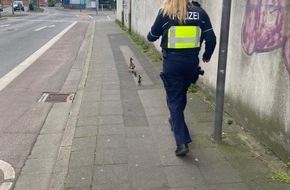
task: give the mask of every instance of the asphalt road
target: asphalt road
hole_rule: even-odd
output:
[[[16,12],[16,14],[26,14],[28,15],[13,18],[1,19],[0,22],[0,190],[7,190],[11,189],[32,149],[48,116],[53,108],[54,103],[42,103],[38,102],[44,93],[57,93],[62,92],[66,83],[72,67],[79,53],[83,49],[88,48],[82,46],[83,40],[84,42],[90,22],[105,22],[115,20],[114,15],[102,14],[97,15],[94,11],[65,10],[59,6],[55,8],[45,8],[45,12],[41,13]],[[55,120],[62,118],[69,114],[69,106],[66,105],[56,116]],[[69,93],[74,93],[73,88]]]
[[[55,36],[67,27],[74,22],[80,22],[103,21],[113,20],[114,16],[111,17],[107,15],[101,13],[101,11],[97,16],[94,11],[88,12],[76,10],[65,10],[61,7],[56,8],[46,8],[44,13],[32,13],[16,11],[15,14],[30,14],[26,16],[22,16],[15,18],[11,18],[0,20],[0,58],[1,62],[0,67],[0,77],[2,77],[6,74],[45,44]]]

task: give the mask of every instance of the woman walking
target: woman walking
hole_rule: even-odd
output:
[[[163,70],[160,76],[163,81],[167,97],[167,103],[170,114],[169,122],[173,130],[177,147],[175,153],[178,157],[186,154],[189,152],[188,145],[192,141],[184,117],[184,110],[186,106],[187,100],[186,94],[189,86],[197,81],[200,70],[199,69],[199,54],[203,40],[205,41],[205,51],[202,56],[202,60],[205,62],[209,62],[216,46],[216,37],[209,18],[206,12],[197,3],[186,0],[164,0],[163,4],[151,29],[146,38],[151,42],[156,41],[160,36],[162,37],[160,45],[162,49],[163,59]]]

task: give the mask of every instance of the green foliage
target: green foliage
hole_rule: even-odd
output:
[[[121,23],[120,21],[116,19],[115,21],[120,27]]]
[[[198,91],[198,86],[195,82],[195,84],[191,84],[189,88],[188,87],[188,92],[191,93],[197,93]]]
[[[276,181],[280,181],[281,182],[290,184],[290,175],[289,177],[288,173],[281,171],[275,171],[277,172],[272,172],[271,174],[271,178]]]
[[[152,48],[148,49],[146,52],[147,56],[148,56],[154,61],[152,62],[157,62],[162,60],[162,58],[160,54],[156,49]]]
[[[231,125],[235,122],[233,120],[229,120],[227,121],[228,125]]]
[[[115,20],[115,21],[123,31],[126,31],[126,29],[119,20]]]
[[[273,151],[268,148],[267,148],[265,152],[265,153],[269,155],[273,155],[274,154]]]
[[[154,47],[150,47],[149,43],[143,38],[142,38],[138,35],[131,32],[128,32],[128,34],[134,43],[138,45],[143,51],[145,53],[155,62],[161,61],[162,59],[160,54]]]

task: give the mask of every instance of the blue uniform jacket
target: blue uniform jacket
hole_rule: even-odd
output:
[[[201,40],[201,45],[204,39],[205,43],[205,51],[203,55],[203,59],[210,60],[215,48],[216,44],[216,37],[211,24],[209,17],[205,11],[200,7],[193,5],[195,4],[190,4],[188,7],[186,23],[182,25],[189,25],[200,26],[202,31]],[[147,36],[148,41],[153,42],[157,40],[162,35],[161,43],[160,45],[162,49],[168,50],[167,47],[167,43],[168,39],[167,34],[168,30],[171,26],[175,26],[179,25],[177,19],[171,19],[167,16],[164,17],[161,9],[158,14],[156,19],[150,31]],[[191,49],[168,49],[171,51],[182,51],[185,53],[194,53],[198,57],[199,52],[201,48],[193,48]]]

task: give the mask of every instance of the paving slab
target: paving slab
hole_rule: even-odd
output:
[[[159,166],[132,166],[129,171],[130,171],[130,184],[132,184],[132,188],[135,189],[158,189],[167,188],[168,186],[168,180],[163,168]]]
[[[68,188],[75,188],[86,187],[90,187],[90,186],[92,182],[92,177],[91,177],[93,173],[93,168],[92,170],[91,166],[85,166],[83,167],[70,167],[70,169],[68,175],[66,179],[66,182],[65,187]]]
[[[167,166],[163,168],[168,178],[169,186],[170,187],[174,188],[179,187],[193,187],[193,189],[199,189],[199,187],[204,185],[205,184],[204,179],[203,179],[197,166],[191,165],[183,165],[179,166]]]
[[[93,150],[95,149],[97,140],[95,136],[88,136],[90,137],[85,137],[75,138],[73,139],[72,150],[72,151],[89,150]]]
[[[75,131],[75,137],[78,138],[93,136],[96,136],[98,133],[98,128],[95,126],[86,126],[82,127],[77,127]]]
[[[110,124],[112,125],[108,124],[110,125],[100,125],[99,128],[99,135],[105,136],[108,135],[125,135],[125,128],[123,124]]]
[[[128,164],[129,156],[130,155],[129,151],[127,147],[122,147],[124,148],[117,147],[119,148],[100,148],[96,150],[95,166],[96,165],[109,165],[124,164]]]
[[[114,164],[116,165],[111,165],[95,166],[94,169],[94,173],[95,175],[93,179],[93,183],[95,187],[97,187],[104,186],[109,184],[116,187],[121,184],[126,184],[129,182],[129,178],[128,165],[126,164]]]
[[[25,162],[25,166],[23,168],[21,172],[21,174],[44,174],[51,173],[53,170],[54,166],[55,158],[43,158],[39,159],[29,159]]]
[[[92,166],[94,162],[95,156],[94,150],[88,150],[84,149],[86,150],[75,151],[71,152],[70,159],[69,167],[79,167],[88,166]]]

